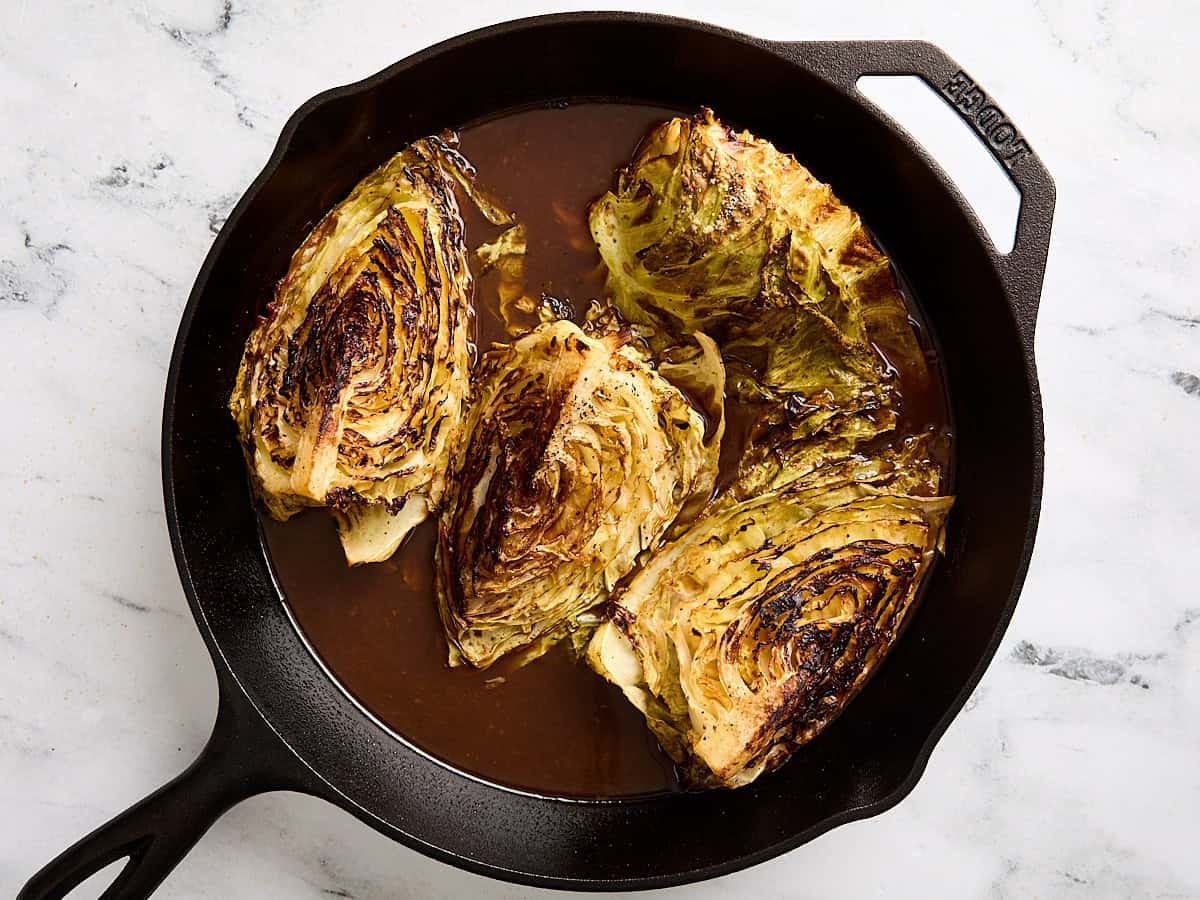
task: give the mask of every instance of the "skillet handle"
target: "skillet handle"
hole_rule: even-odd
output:
[[[991,250],[992,258],[1007,290],[1028,349],[1032,351],[1033,337],[1050,238],[1055,201],[1055,187],[1047,169],[1010,118],[962,67],[937,46],[921,41],[865,41],[861,42],[803,42],[780,44],[781,52],[821,75],[861,102],[865,99],[855,87],[860,77],[872,75],[906,75],[919,77],[968,124],[1017,187],[1021,198],[1013,248],[1007,255]]]
[[[64,851],[29,880],[16,900],[58,900],[105,866],[128,856],[128,862],[101,896],[101,900],[143,900],[151,894],[216,820],[233,805],[258,793],[298,786],[275,774],[281,767],[276,755],[268,751],[281,745],[247,704],[235,707],[223,699],[211,737],[195,762],[181,775]]]

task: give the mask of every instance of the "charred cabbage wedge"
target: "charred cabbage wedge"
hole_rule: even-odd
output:
[[[351,564],[385,560],[442,499],[449,450],[460,442],[471,361],[468,328],[471,283],[453,185],[454,153],[433,137],[414,143],[368,176],[319,222],[296,252],[269,308],[248,339],[230,405],[257,490],[268,511],[282,522],[306,506],[329,506],[335,515],[347,561]]]
[[[602,329],[590,334],[566,320],[546,323],[511,344],[495,346],[481,361],[463,448],[456,461],[440,523],[437,556],[440,610],[453,662],[486,667],[505,654],[519,650],[530,660],[561,638],[588,632],[599,620],[592,612],[646,550],[653,548],[691,500],[711,496],[723,423],[707,421],[645,358],[622,328]],[[694,380],[696,370],[706,370],[719,399],[724,374],[713,343],[700,334],[697,353],[681,366]]]
[[[762,434],[771,436],[748,454],[748,478],[756,490],[772,480],[756,468],[784,468],[777,459],[810,450],[794,446],[817,436],[846,448],[894,428],[898,403],[895,378],[875,348],[879,347],[913,379],[929,377],[887,260],[874,245],[857,215],[792,157],[746,132],[733,133],[706,110],[694,117],[671,119],[649,132],[630,165],[620,173],[616,190],[601,197],[590,210],[590,229],[607,270],[607,287],[612,300],[630,322],[648,328],[659,351],[681,335],[701,330],[716,338],[729,363],[732,393],[742,399],[772,402]]]
[[[778,766],[837,716],[878,665],[904,624],[923,576],[939,546],[950,498],[934,497],[940,476],[937,467],[924,459],[922,441],[869,458],[851,457],[813,470],[784,487],[747,501],[718,505],[638,570],[613,597],[610,620],[596,632],[586,653],[593,668],[621,688],[642,713],[663,747],[682,765],[695,785],[737,787]]]

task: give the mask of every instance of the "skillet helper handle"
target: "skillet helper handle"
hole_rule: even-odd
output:
[[[1007,290],[1027,346],[1031,350],[1050,238],[1055,202],[1055,184],[1035,151],[1006,113],[961,66],[937,46],[921,41],[865,41],[861,42],[800,42],[781,45],[783,51],[861,101],[856,85],[861,76],[918,76],[968,125],[1017,187],[1021,198],[1013,249],[1005,255],[992,249],[991,256]]]
[[[289,786],[264,775],[257,755],[262,748],[260,739],[246,733],[249,728],[263,729],[222,701],[212,736],[195,762],[181,775],[70,847],[33,876],[18,895],[17,900],[58,900],[105,866],[128,857],[125,866],[101,896],[101,900],[144,900],[152,893],[217,819],[233,805],[258,793]]]

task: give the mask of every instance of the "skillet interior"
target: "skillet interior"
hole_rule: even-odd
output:
[[[305,784],[394,837],[449,861],[502,878],[568,887],[644,887],[699,879],[753,863],[796,845],[839,823],[880,812],[911,790],[936,740],[981,674],[1009,617],[1027,563],[1040,493],[1041,430],[1037,390],[1023,335],[977,223],[913,144],[854,98],[804,69],[807,52],[662,18],[600,14],[510,24],[443,44],[360,84],[317,97],[289,123],[274,161],[232,214],[199,276],[180,335],[164,425],[164,462],[170,524],[186,589],[227,691],[235,682],[293,752],[319,775]],[[242,460],[224,404],[256,309],[311,224],[369,170],[413,138],[508,108],[566,98],[608,97],[683,107],[705,105],[797,155],[866,220],[910,279],[940,346],[956,425],[956,510],[950,522],[948,556],[934,573],[921,608],[883,669],[842,718],[780,771],[738,791],[613,802],[561,801],[512,792],[455,773],[388,735],[364,715],[313,659],[284,610],[262,549]]]

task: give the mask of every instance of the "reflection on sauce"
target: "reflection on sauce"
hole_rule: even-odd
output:
[[[349,569],[344,562],[331,517],[314,509],[283,525],[261,517],[272,562],[295,619],[314,649],[344,687],[385,724],[420,748],[456,767],[495,782],[550,795],[582,797],[614,797],[653,794],[680,789],[674,769],[630,703],[561,646],[521,669],[503,661],[485,671],[448,667],[446,646],[437,613],[433,575],[434,522],[424,523],[390,562]],[[481,184],[525,223],[528,243],[527,290],[569,300],[579,315],[604,291],[602,270],[585,222],[588,204],[612,185],[615,171],[629,160],[641,137],[655,124],[675,114],[672,110],[628,104],[581,104],[576,106],[521,111],[465,128],[461,133],[461,151],[476,166]],[[946,416],[940,376],[935,369],[929,383],[918,386],[906,372],[898,372],[905,401],[904,431],[945,430]],[[508,340],[496,307],[496,273],[486,273],[476,284],[477,342],[482,352],[494,341]],[[729,403],[727,433],[721,456],[721,483],[728,483],[752,424],[752,412]],[[467,204],[462,206],[470,249],[500,233]]]

